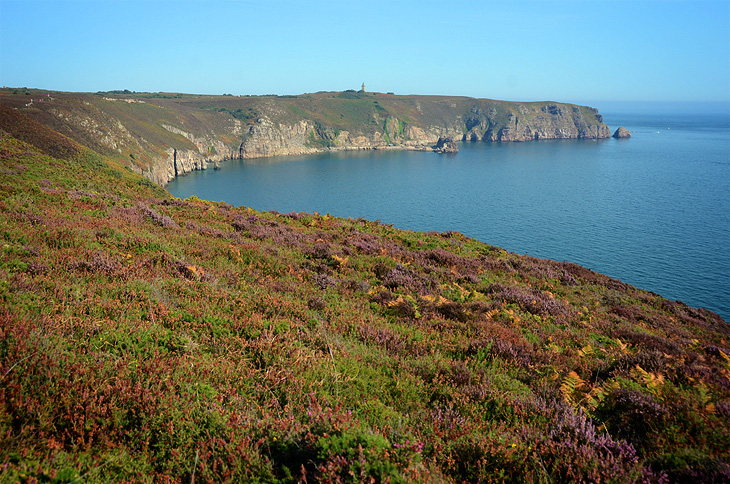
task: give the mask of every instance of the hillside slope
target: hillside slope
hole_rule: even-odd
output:
[[[283,96],[242,97],[123,92],[88,94],[0,89],[0,104],[7,106],[97,152],[111,157],[162,186],[175,177],[226,159],[302,154],[333,150],[376,149],[431,149],[441,136],[460,140],[502,142],[573,138],[609,138],[610,132],[595,108],[552,102],[521,103],[462,97],[434,96],[407,96],[349,91]]]
[[[730,470],[730,327],[717,315],[643,291],[579,266],[512,254],[455,233],[415,233],[374,222],[302,213],[267,213],[196,199],[180,200],[116,162],[77,145],[45,126],[10,114],[4,120],[33,145],[0,131],[0,482],[607,482],[729,482]]]

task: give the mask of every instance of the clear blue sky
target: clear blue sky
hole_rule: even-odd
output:
[[[729,0],[655,1],[590,0],[576,1],[475,1],[465,2],[420,0],[348,1],[254,0],[222,1],[122,1],[80,0],[72,1],[0,0],[0,85],[71,91],[94,91],[119,89],[216,94],[295,94],[325,90],[357,89],[365,81],[368,91],[427,94],[462,95],[512,100],[603,101],[730,101],[730,4]]]

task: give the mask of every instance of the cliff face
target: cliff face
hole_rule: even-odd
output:
[[[462,141],[512,142],[553,139],[598,139],[611,137],[610,128],[602,123],[602,118],[596,109],[562,104],[548,103],[514,104],[514,109],[505,109],[501,113],[494,107],[483,109],[476,102],[467,115],[455,114],[453,118],[439,124],[410,124],[393,115],[387,116],[381,120],[376,118],[376,122],[382,121],[382,130],[366,130],[354,134],[347,131],[339,131],[335,134],[308,120],[303,120],[294,125],[278,123],[266,116],[257,119],[249,128],[248,137],[241,147],[240,158],[280,155],[295,155],[328,150],[375,149],[397,148],[410,149],[427,149],[441,137]]]
[[[316,127],[309,120],[302,120],[292,125],[274,123],[266,116],[257,119],[255,123],[249,126],[245,139],[239,147],[239,158],[251,158],[281,155],[298,155],[319,152],[318,148],[308,142],[307,136],[314,133]]]
[[[169,181],[179,176],[198,170],[206,170],[209,163],[216,162],[227,159],[232,159],[238,157],[238,151],[235,147],[225,143],[216,137],[215,132],[208,133],[198,136],[167,124],[160,125],[172,133],[183,137],[193,144],[195,148],[191,149],[169,147],[165,149],[166,158],[164,162],[152,164],[149,174],[142,172],[154,181],[164,186]],[[240,123],[238,123],[232,134],[240,134]]]
[[[31,98],[0,90],[0,103],[97,151],[122,161],[132,170],[163,186],[176,177],[224,160],[313,153],[332,150],[382,149],[431,150],[441,137],[461,141],[509,142],[551,139],[608,138],[612,133],[596,109],[577,105],[547,102],[520,103],[461,97],[431,96],[400,96],[352,91],[285,96],[244,97],[165,94],[81,94],[45,92]]]
[[[509,113],[505,122],[498,122],[496,110],[492,110],[486,115],[478,110],[470,115],[466,122],[472,126],[463,139],[474,141],[478,140],[495,142],[523,141],[553,139],[597,139],[610,137],[610,129],[602,123],[602,118],[595,109],[589,109],[588,120],[584,116],[584,110],[577,106],[554,104],[547,104],[540,106],[519,106],[519,115],[513,112]]]

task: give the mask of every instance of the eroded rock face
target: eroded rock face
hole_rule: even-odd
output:
[[[601,115],[593,108],[575,106],[554,103],[538,106],[530,105],[520,105],[517,110],[502,114],[492,107],[487,113],[473,108],[466,120],[467,131],[461,139],[467,141],[514,142],[549,139],[595,139],[608,138],[611,134],[609,128],[603,124]]]
[[[514,112],[505,113],[493,108],[483,110],[477,107],[442,124],[417,126],[409,124],[392,115],[377,120],[382,129],[368,132],[352,132],[345,130],[336,130],[307,119],[291,124],[277,122],[277,112],[272,104],[267,112],[256,119],[243,131],[243,141],[231,150],[215,145],[216,150],[227,158],[248,159],[262,157],[310,154],[325,151],[381,149],[408,149],[434,151],[441,153],[455,153],[459,151],[456,141],[516,142],[549,139],[607,138],[611,136],[609,128],[603,124],[600,114],[594,109],[588,109],[588,116],[595,118],[590,122],[584,118],[586,112],[575,106],[555,103],[541,106],[522,105]],[[202,158],[193,151],[177,150],[177,161],[168,149],[168,160],[165,169],[149,175],[153,180],[163,185],[175,177],[193,170],[206,168],[207,164],[218,159]],[[212,139],[198,140],[186,133],[179,132],[202,151],[202,147],[214,144]],[[174,128],[165,126],[169,131],[178,132]]]
[[[168,147],[164,150],[165,156],[151,165],[149,169],[143,172],[146,177],[163,186],[178,176],[182,176],[193,171],[207,169],[208,164],[238,157],[238,152],[235,147],[224,143],[212,133],[203,135],[196,135],[164,123],[160,126],[172,133],[179,135],[185,138],[197,148],[191,149]]]
[[[308,140],[308,134],[316,132],[314,123],[304,119],[294,125],[275,124],[267,116],[261,116],[249,128],[239,154],[241,158],[251,158],[284,155],[297,155],[313,153],[321,151]]]
[[[613,134],[613,138],[621,139],[630,138],[631,136],[631,132],[627,129],[623,127],[619,127]]]
[[[438,126],[421,127],[409,125],[394,117],[387,117],[383,123],[383,130],[352,133],[346,130],[334,130],[305,119],[294,125],[273,122],[268,116],[262,116],[251,125],[239,149],[239,158],[244,159],[272,156],[282,156],[308,154],[326,151],[342,151],[384,149],[402,149],[431,150],[440,137],[461,138],[459,126],[442,127]]]
[[[434,151],[438,153],[458,153],[458,147],[456,142],[452,138],[444,137],[440,137],[437,142],[436,147],[435,145]]]

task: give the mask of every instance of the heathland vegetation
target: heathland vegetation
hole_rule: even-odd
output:
[[[730,481],[730,327],[718,316],[628,285],[574,264],[516,255],[456,233],[415,233],[377,222],[318,214],[263,212],[195,198],[180,200],[123,165],[9,109],[3,111],[0,141],[0,481],[5,482],[659,482],[717,483]]]

